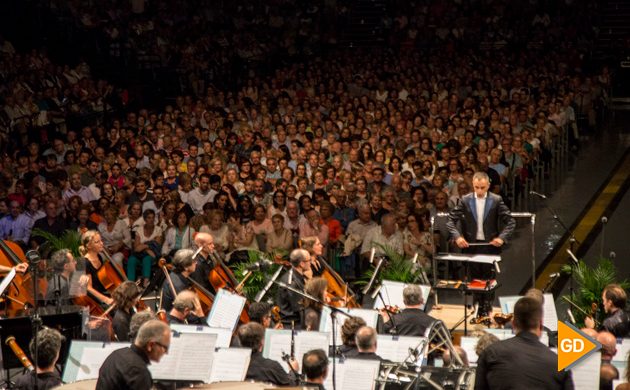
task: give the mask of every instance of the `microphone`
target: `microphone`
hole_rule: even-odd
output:
[[[574,324],[574,326],[576,322],[572,312],[570,308],[567,309],[567,314],[569,317],[570,322]]]
[[[604,215],[601,219],[601,223],[604,224],[606,224],[608,222],[608,218],[605,216]]]
[[[547,196],[543,194],[539,193],[535,191],[530,191],[529,194],[531,195],[535,195],[543,199],[547,199]]]
[[[268,269],[273,264],[271,261],[264,259],[259,260],[261,261],[255,262],[245,267],[246,271],[255,271]]]
[[[30,250],[25,253],[25,257],[26,257],[29,263],[36,264],[41,260],[41,258],[37,250]]]
[[[375,250],[374,246],[371,250],[369,263],[372,264],[373,264],[374,257],[375,255]]]
[[[579,260],[577,258],[570,249],[566,249],[567,254],[569,254],[570,258],[574,261],[576,265],[579,264]]]
[[[549,275],[550,280],[551,279],[554,279],[560,276],[560,273],[558,272],[554,273],[553,273]]]

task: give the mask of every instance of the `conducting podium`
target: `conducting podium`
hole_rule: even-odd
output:
[[[479,265],[486,264],[492,266],[496,274],[500,273],[500,265],[501,259],[500,255],[482,254],[441,253],[435,255],[436,262],[455,262],[463,265],[463,274],[460,280],[439,280],[435,276],[434,283],[435,290],[457,290],[461,291],[463,296],[464,328],[464,333],[467,334],[467,324],[469,314],[467,310],[467,296],[472,293],[479,294],[493,294],[498,287],[498,284],[495,278],[481,279],[474,279],[470,278],[470,269],[471,265]]]

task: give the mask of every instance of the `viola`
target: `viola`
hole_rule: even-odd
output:
[[[34,297],[32,273],[28,272],[24,274],[17,273],[7,292],[6,297],[8,299],[7,308],[10,311],[24,309],[26,305],[34,306]],[[21,263],[27,263],[27,260],[21,247],[17,244],[11,241],[4,240],[0,240],[0,264],[11,268]],[[40,298],[44,295],[47,290],[47,279],[41,276],[37,282]],[[39,266],[45,266],[45,262],[40,262]]]

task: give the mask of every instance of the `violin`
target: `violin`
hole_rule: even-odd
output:
[[[24,274],[17,273],[6,294],[8,301],[7,309],[11,311],[23,309],[29,304],[33,308],[35,299],[33,288],[32,273],[28,272]],[[21,247],[17,244],[11,241],[4,240],[0,240],[0,264],[12,268],[21,263],[27,263],[27,260]],[[47,290],[47,281],[45,277],[42,277],[37,281],[40,299]],[[39,264],[45,266],[45,262]]]

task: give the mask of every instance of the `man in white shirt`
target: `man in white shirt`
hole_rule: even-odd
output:
[[[200,176],[199,183],[199,187],[196,188],[189,192],[187,202],[196,214],[201,214],[203,211],[203,206],[208,202],[212,202],[217,192],[210,189],[210,176],[204,173]]]

